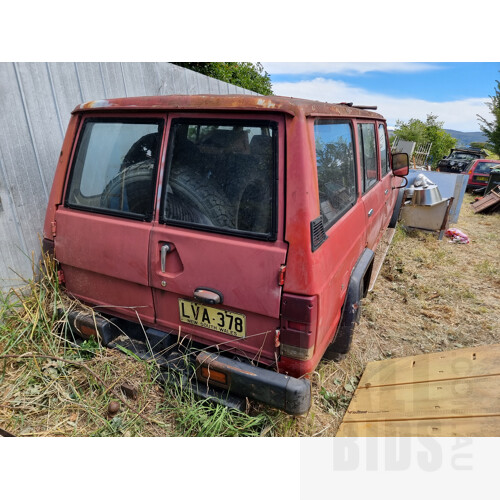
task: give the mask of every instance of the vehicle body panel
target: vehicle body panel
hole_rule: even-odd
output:
[[[153,296],[148,281],[148,252],[151,223],[125,220],[114,217],[68,209],[61,206],[56,212],[57,236],[55,240],[55,253],[63,271],[67,290],[76,297],[86,302],[102,306],[111,312],[133,320],[138,318],[150,324],[154,322]]]
[[[69,293],[111,315],[138,321],[166,332],[172,332],[275,368],[294,377],[306,375],[315,369],[327,347],[335,337],[353,269],[365,248],[375,249],[391,217],[400,182],[391,171],[382,176],[380,162],[380,143],[376,141],[377,182],[366,193],[362,192],[362,175],[357,123],[369,123],[375,126],[377,140],[381,124],[387,139],[384,117],[378,114],[346,105],[335,105],[292,98],[236,95],[232,96],[166,96],[114,99],[86,103],[76,108],[69,126],[51,192],[44,229],[44,238],[55,242],[55,256],[62,268]],[[185,118],[266,120],[278,123],[278,148],[276,233],[274,240],[268,240],[174,224],[161,220],[162,202],[168,176],[169,152],[168,139],[173,119]],[[64,206],[64,191],[75,150],[81,121],[91,117],[144,117],[164,120],[163,137],[155,179],[154,210],[150,219],[138,220]],[[320,217],[319,193],[314,130],[314,121],[322,118],[347,121],[352,124],[357,176],[356,202],[325,232],[325,238],[316,250],[311,247],[311,222]],[[181,320],[182,304],[198,303],[193,294],[200,288],[220,293],[221,303],[209,306],[219,311],[245,315],[247,337],[243,339]],[[314,330],[303,335],[312,354],[300,361],[280,353],[280,325],[283,320],[283,299],[285,295],[314,311],[310,326]],[[168,249],[162,267],[162,249],[167,243]],[[298,330],[288,338],[301,338]]]

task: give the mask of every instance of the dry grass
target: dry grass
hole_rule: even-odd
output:
[[[363,302],[362,318],[356,329],[351,351],[341,363],[324,362],[319,366],[314,387],[314,403],[308,416],[297,419],[283,428],[289,435],[326,436],[335,435],[361,375],[367,362],[388,358],[448,350],[463,347],[500,343],[500,212],[488,215],[474,214],[470,206],[473,197],[466,194],[458,223],[454,225],[466,233],[471,241],[469,245],[451,244],[448,238],[438,241],[435,234],[416,231],[406,233],[399,227],[374,289]]]
[[[204,401],[196,400],[190,389],[181,390],[176,387],[163,388],[156,380],[158,371],[154,363],[144,361],[101,346],[94,339],[78,345],[67,340],[70,336],[66,334],[67,322],[58,318],[55,312],[60,307],[67,311],[76,304],[59,291],[56,272],[51,262],[46,260],[48,271],[38,282],[27,281],[24,293],[11,291],[7,296],[3,296],[0,311],[0,429],[17,436],[256,436],[263,431],[272,432],[273,422],[267,411],[255,412],[249,415]],[[131,388],[128,398],[121,388],[124,383]],[[112,404],[117,408],[110,414]]]
[[[295,418],[256,404],[252,405],[248,415],[194,400],[191,395],[171,389],[165,391],[155,381],[155,367],[90,342],[79,347],[64,342],[65,324],[54,316],[54,307],[64,304],[67,309],[72,305],[59,291],[53,268],[39,283],[28,282],[28,291],[24,296],[12,293],[3,298],[0,321],[0,427],[15,435],[28,436],[222,436],[248,435],[283,436],[335,436],[366,363],[375,360],[500,342],[500,214],[482,215],[473,213],[470,207],[472,196],[466,195],[457,226],[472,239],[469,245],[450,244],[448,238],[438,242],[435,234],[414,231],[407,234],[399,228],[374,289],[363,302],[362,320],[356,329],[351,353],[340,363],[322,362],[313,376],[313,406],[307,415]],[[137,399],[128,399],[119,389],[124,382],[137,388]],[[116,416],[107,415],[110,401],[116,401],[120,407]]]

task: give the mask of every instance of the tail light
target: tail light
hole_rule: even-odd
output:
[[[316,336],[316,331],[318,311],[317,300],[317,296],[304,296],[284,293],[282,300],[280,334],[280,348],[282,356],[303,361],[311,359],[314,351]]]

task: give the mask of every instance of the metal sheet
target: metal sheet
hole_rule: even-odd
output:
[[[416,176],[422,173],[433,182],[438,185],[440,193],[443,198],[448,198],[453,197],[454,199],[450,209],[449,218],[449,223],[456,223],[458,220],[466,189],[468,176],[461,174],[457,174],[410,169],[410,171],[407,177],[408,181],[408,185],[411,185]]]

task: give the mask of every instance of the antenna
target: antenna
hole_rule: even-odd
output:
[[[340,105],[343,105],[356,108],[359,109],[373,110],[377,110],[377,106],[369,105],[355,105],[351,102],[341,102]]]

